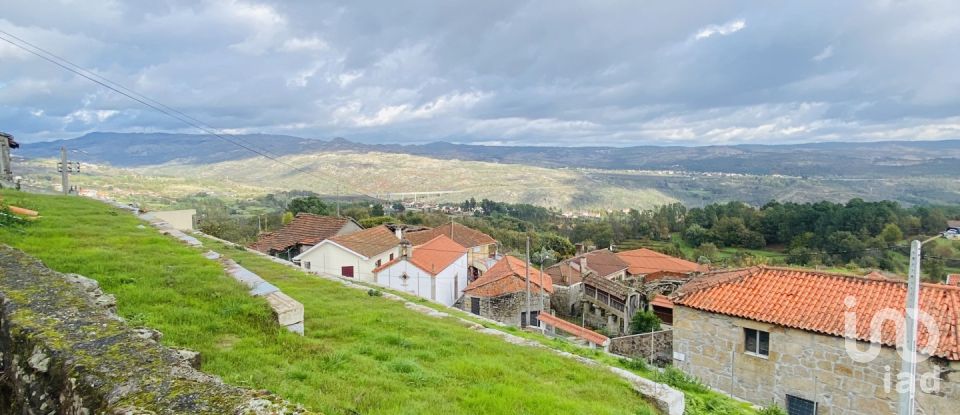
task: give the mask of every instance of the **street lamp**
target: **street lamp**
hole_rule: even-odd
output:
[[[916,240],[912,241],[910,249],[910,261],[908,279],[908,285],[905,309],[906,314],[904,347],[902,361],[901,374],[907,372],[909,383],[905,391],[899,391],[898,415],[914,415],[916,408],[916,388],[917,354],[918,320],[921,267],[921,246],[940,237],[947,237],[945,232],[922,241]]]

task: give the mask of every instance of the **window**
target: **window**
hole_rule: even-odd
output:
[[[348,277],[353,278],[354,276],[354,267],[352,266],[344,266],[342,267],[341,268],[341,275],[344,277]]]
[[[392,253],[390,253],[389,257],[389,261],[390,260],[392,261],[394,258],[394,254]]]
[[[381,266],[382,264],[382,260],[380,259],[378,259],[375,264],[375,265],[377,268]]]
[[[746,328],[744,328],[745,340],[745,351],[746,353],[765,357],[769,355],[769,332]]]
[[[786,395],[786,403],[788,415],[816,415],[817,407],[817,403],[806,399],[791,395]]]
[[[523,326],[527,325],[535,327],[540,327],[540,322],[538,319],[539,311],[530,311],[529,314],[527,312],[521,312],[521,325]],[[528,321],[528,314],[530,319]]]
[[[304,268],[308,270],[312,269],[311,268],[311,263],[309,261],[306,261],[302,262]]]
[[[480,298],[472,297],[471,300],[471,313],[476,315],[480,315]]]

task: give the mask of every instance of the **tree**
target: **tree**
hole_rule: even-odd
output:
[[[943,282],[945,279],[947,274],[943,260],[938,258],[925,258],[922,260],[923,280],[931,282]]]
[[[379,203],[374,203],[370,210],[370,216],[373,217],[384,216],[385,214],[384,210],[383,205]]]
[[[392,206],[392,209],[398,212],[402,212],[401,213],[405,211],[405,208],[403,204],[399,202],[395,202]]]
[[[293,221],[294,217],[293,213],[288,211],[283,214],[282,218],[282,222],[284,225],[288,224]]]
[[[702,244],[695,250],[694,255],[698,262],[705,263],[709,263],[715,261],[719,252],[719,250],[715,244],[708,242]],[[702,261],[701,262],[701,258],[706,259],[706,262]]]
[[[306,197],[296,198],[290,201],[287,207],[287,210],[295,215],[299,213],[309,213],[319,215],[329,215],[330,211],[329,207],[323,200],[316,196],[308,196]]]
[[[660,330],[661,328],[661,320],[651,311],[637,311],[630,322],[630,326],[631,334],[638,334],[647,333]]]
[[[708,232],[705,228],[698,224],[695,223],[687,227],[683,234],[683,239],[687,241],[691,245],[695,247],[699,246],[707,240],[708,236]]]
[[[892,244],[899,241],[903,239],[903,233],[899,227],[895,223],[890,223],[885,225],[879,236],[883,241],[889,244]]]

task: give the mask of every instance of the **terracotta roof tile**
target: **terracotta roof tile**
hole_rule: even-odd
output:
[[[588,272],[592,271],[597,275],[603,277],[607,277],[628,268],[628,264],[608,249],[599,249],[562,261],[543,270],[552,277],[554,283],[560,285],[570,285],[578,283],[582,281],[580,268],[585,261]]]
[[[486,297],[494,297],[506,294],[524,291],[526,287],[526,265],[524,261],[512,256],[506,255],[478,279],[468,284],[464,292],[473,296]],[[535,268],[530,266],[530,282],[531,292],[538,292],[541,283],[545,292],[553,293],[552,279]]]
[[[424,271],[434,276],[445,269],[467,253],[467,249],[444,235],[439,235],[425,244],[419,245],[414,247],[409,262]],[[388,262],[373,270],[375,274],[403,260],[405,258],[397,258]]]
[[[858,317],[855,339],[870,342],[870,321],[880,310],[891,309],[903,314],[907,283],[901,280],[868,278],[807,270],[759,266],[750,268],[712,273],[696,278],[675,293],[674,302],[686,307],[835,336],[844,337],[845,313],[852,312]],[[933,355],[955,361],[960,360],[960,334],[957,327],[960,322],[960,288],[939,284],[921,284],[920,309],[932,316],[938,328],[940,338]],[[884,345],[895,346],[897,325],[901,323],[887,323],[883,328],[880,342]],[[930,335],[921,323],[917,343],[924,349]],[[847,297],[857,300],[853,306],[847,307]]]
[[[610,341],[608,337],[583,327],[546,313],[542,313],[538,315],[538,319],[544,323],[588,341],[601,346],[605,345]]]
[[[252,249],[266,253],[273,251],[284,251],[298,244],[307,245],[314,245],[324,240],[334,236],[352,219],[344,217],[337,217],[323,216],[306,213],[299,213],[291,222],[277,231],[261,234],[256,242],[250,245]]]
[[[620,252],[619,251],[616,255],[629,265],[628,272],[632,275],[643,275],[660,271],[664,271],[685,274],[708,271],[706,267],[700,264],[674,257],[644,248]]]
[[[654,299],[650,301],[650,305],[660,307],[672,309],[674,307],[674,303],[667,297],[658,293],[654,298]]]
[[[442,234],[452,239],[462,246],[469,248],[497,243],[496,240],[484,233],[455,222],[450,223],[431,229],[406,233],[404,237],[416,245],[423,244]]]
[[[375,227],[345,235],[341,235],[329,238],[329,240],[366,257],[371,257],[382,253],[399,245],[399,240],[394,232],[385,225]]]

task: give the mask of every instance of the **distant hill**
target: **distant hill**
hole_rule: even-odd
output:
[[[917,175],[960,176],[960,140],[940,141],[900,141],[861,143],[818,143],[794,145],[748,145],[684,147],[678,146],[592,147],[489,146],[456,144],[441,142],[413,145],[355,143],[339,137],[329,141],[281,135],[252,134],[227,136],[233,142],[263,150],[274,156],[297,155],[341,151],[395,153],[415,155],[447,160],[452,159],[526,165],[553,168],[583,168],[613,170],[677,170],[695,172],[718,172],[763,175],[866,177]],[[254,153],[210,135],[146,133],[92,133],[73,139],[24,144],[18,152],[20,156],[38,158],[55,157],[61,144],[82,152],[72,157],[83,161],[106,163],[120,167],[138,167],[170,163],[200,165],[256,157]]]

